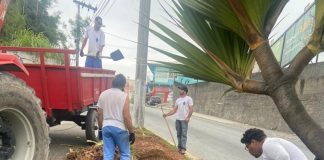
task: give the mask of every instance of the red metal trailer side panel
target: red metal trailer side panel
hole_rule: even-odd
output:
[[[80,68],[79,72],[80,72],[79,76],[80,80],[80,89],[82,104],[86,106],[93,104],[93,102],[97,102],[99,98],[100,94],[100,93],[109,88],[111,88],[112,80],[115,73],[115,72],[116,71],[91,68]]]
[[[4,52],[9,51],[22,51],[35,52],[40,55],[40,64],[25,64],[26,69],[28,70],[30,75],[28,76],[22,72],[16,71],[11,71],[9,72],[26,82],[26,84],[35,90],[36,96],[40,98],[42,102],[42,106],[47,113],[48,117],[52,117],[52,110],[66,110],[70,112],[77,110],[81,110],[85,107],[93,105],[97,102],[101,92],[111,87],[112,80],[116,71],[109,70],[79,67],[73,67],[69,66],[69,58],[68,54],[75,54],[74,50],[49,49],[43,48],[30,48],[8,47],[0,46],[0,50]],[[44,53],[63,53],[64,55],[65,62],[64,66],[54,65],[45,65]]]
[[[47,102],[44,89],[41,84],[42,78],[39,65],[25,65],[27,69],[30,73],[30,76],[27,76],[21,72],[12,71],[11,73],[25,81],[27,84],[35,90],[37,96],[41,99],[43,108],[51,110],[53,109],[68,110],[68,98],[67,87],[66,83],[70,83],[71,89],[72,109],[75,110],[81,109],[84,107],[94,104],[98,101],[99,96],[101,92],[111,87],[112,79],[115,71],[107,70],[103,70],[79,67],[79,68],[74,67],[70,67],[70,81],[66,80],[64,67],[54,66],[49,66],[45,67],[46,72],[47,86],[47,92],[49,99]],[[78,88],[78,83],[80,84]]]

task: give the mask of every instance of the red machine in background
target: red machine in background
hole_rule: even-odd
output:
[[[154,87],[151,94],[153,96],[157,96],[161,98],[161,103],[167,103],[167,101],[170,90],[169,88],[161,87]]]

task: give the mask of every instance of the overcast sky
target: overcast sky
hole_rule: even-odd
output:
[[[104,49],[104,54],[109,55],[113,50],[120,49],[125,57],[125,59],[115,62],[111,60],[103,60],[103,68],[108,69],[116,70],[117,73],[122,73],[134,80],[135,78],[137,47],[136,41],[137,41],[139,7],[140,0],[80,0],[86,3],[95,6],[100,2],[103,3],[108,2],[101,15],[103,18],[103,22],[106,27],[101,29],[106,33],[106,45]],[[290,0],[279,18],[280,19],[284,18],[283,20],[273,31],[274,38],[278,37],[302,14],[305,7],[313,2],[313,0]],[[73,0],[56,0],[57,2],[51,11],[61,11],[61,21],[68,25],[68,20],[75,18],[77,11],[77,7],[73,2]],[[151,18],[159,21],[165,24],[168,23],[166,19],[167,17],[160,5],[158,0],[151,0]],[[149,40],[149,45],[169,50],[173,50],[158,39],[159,38],[154,37],[150,33]],[[153,50],[149,49],[148,52],[148,60],[159,60],[172,61],[171,59]],[[93,12],[87,10],[84,7],[81,11],[81,16],[84,17],[88,16],[93,17]],[[80,58],[80,65],[84,66],[85,58]],[[69,42],[74,42],[71,38]],[[149,71],[148,71],[148,75],[152,75]],[[68,33],[68,30],[64,31]]]

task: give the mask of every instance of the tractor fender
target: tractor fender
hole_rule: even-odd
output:
[[[22,71],[28,76],[29,76],[29,72],[28,71],[23,64],[19,58],[15,55],[7,53],[0,53],[0,72],[1,70],[6,71]]]

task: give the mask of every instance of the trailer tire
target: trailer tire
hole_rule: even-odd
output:
[[[49,128],[46,122],[46,113],[42,110],[39,99],[35,96],[34,91],[18,78],[7,73],[1,72],[0,73],[0,132],[2,140],[2,144],[0,144],[1,151],[5,151],[0,154],[0,159],[25,160],[31,160],[48,159],[50,138],[49,140]]]
[[[98,126],[97,115],[97,110],[95,109],[89,109],[87,115],[85,126],[86,138],[89,144],[94,144],[99,141],[98,136],[98,131],[99,127]]]

